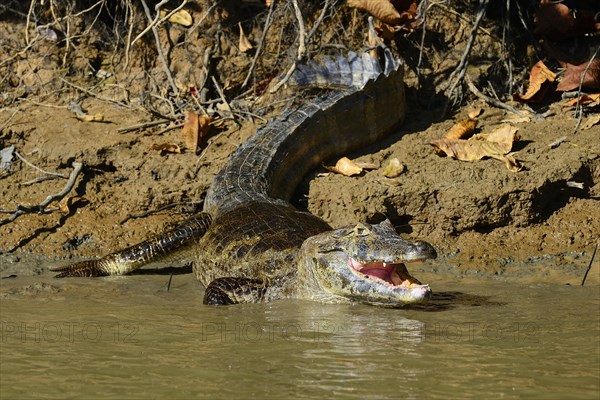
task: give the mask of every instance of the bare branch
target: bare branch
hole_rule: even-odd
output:
[[[3,220],[0,220],[0,226],[7,224],[14,221],[19,217],[25,214],[38,213],[42,213],[46,212],[46,207],[54,201],[58,201],[65,197],[72,189],[83,166],[82,162],[73,162],[72,165],[73,169],[65,186],[59,193],[47,196],[45,200],[38,205],[32,206],[18,205],[16,211],[9,217]]]

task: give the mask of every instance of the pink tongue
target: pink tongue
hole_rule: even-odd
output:
[[[359,271],[364,274],[372,276],[388,281],[390,281],[390,275],[393,270],[393,266],[391,265],[385,267],[381,264],[367,264]]]

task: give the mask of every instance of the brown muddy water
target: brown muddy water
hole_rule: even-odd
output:
[[[270,303],[219,307],[202,306],[202,289],[190,274],[174,275],[169,292],[165,290],[170,275],[160,272],[110,278],[53,280],[47,272],[34,276],[15,276],[4,269],[0,282],[1,320],[0,399],[107,398],[261,398],[265,399],[300,398],[382,399],[511,398],[599,399],[600,391],[600,287],[596,276],[592,285],[578,286],[579,278],[571,277],[564,282],[543,282],[537,279],[508,279],[476,278],[422,270],[416,275],[431,284],[435,294],[430,304],[401,309],[388,309],[362,305],[326,305],[305,301],[287,300]]]

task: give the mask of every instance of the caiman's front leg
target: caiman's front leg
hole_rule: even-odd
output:
[[[254,303],[262,301],[266,293],[267,288],[262,280],[237,277],[225,277],[215,279],[207,286],[204,297],[203,303],[207,305],[226,305],[242,303]]]
[[[164,232],[153,238],[98,259],[79,262],[61,267],[54,267],[49,270],[60,272],[55,278],[72,277],[89,277],[126,274],[148,263],[160,261],[174,261],[184,258],[189,251],[193,251],[194,246],[207,230],[211,223],[210,214],[203,213],[189,219],[172,230]]]

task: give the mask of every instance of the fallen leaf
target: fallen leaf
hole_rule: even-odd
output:
[[[181,150],[179,146],[175,143],[164,143],[162,144],[155,144],[151,146],[151,150],[157,150],[161,152],[161,154],[166,153],[177,154],[181,153]]]
[[[240,51],[245,53],[246,52],[252,49],[253,47],[243,30],[241,23],[238,23],[240,32],[239,37],[239,47]]]
[[[335,166],[323,166],[329,171],[347,176],[350,176],[359,174],[364,170],[362,168],[352,161],[346,157],[342,157],[342,158],[338,160]]]
[[[582,130],[586,130],[600,123],[600,114],[596,114],[587,118],[583,124],[582,123],[581,128]]]
[[[185,27],[189,27],[192,26],[193,22],[192,16],[185,10],[180,10],[169,17],[168,21],[174,23],[181,25]],[[170,11],[168,10],[161,10],[161,17],[165,17]]]
[[[447,155],[458,160],[469,161],[479,160],[485,157],[491,157],[503,160],[511,170],[516,170],[508,166],[512,164],[517,165],[516,161],[511,157],[499,157],[507,155],[510,151],[514,142],[520,138],[517,133],[518,129],[510,125],[504,125],[489,134],[482,134],[476,135],[468,140],[460,139],[442,139],[431,142],[435,152],[440,155]]]
[[[380,22],[375,23],[375,29],[379,36],[380,37],[387,41],[391,41],[395,38],[396,30],[388,24]]]
[[[390,159],[387,164],[385,168],[383,169],[382,174],[383,175],[388,178],[396,178],[406,170],[406,166],[401,163],[400,163],[399,159],[394,157],[395,158]]]
[[[185,148],[195,153],[202,142],[202,140],[207,134],[210,128],[210,124],[215,118],[206,115],[200,116],[193,111],[189,110],[186,113],[186,118],[182,127],[182,134],[184,138]]]
[[[198,114],[192,111],[188,110],[186,113],[186,118],[182,127],[182,134],[184,139],[185,147],[189,150],[193,152],[197,150],[199,142],[199,135],[198,130],[199,126],[198,119]]]
[[[406,17],[403,17],[390,1],[386,0],[348,0],[348,6],[361,9],[370,13],[374,17],[390,25],[400,25]]]
[[[445,139],[460,139],[465,137],[474,131],[478,123],[478,119],[467,119],[459,122],[454,125],[444,136]]]
[[[565,107],[576,107],[578,103],[582,106],[594,107],[600,105],[600,92],[595,94],[584,94],[577,98],[566,101],[562,106]]]
[[[491,155],[490,157],[498,160],[504,162],[505,166],[512,172],[518,172],[522,170],[523,168],[522,164],[511,155]]]
[[[88,201],[85,197],[79,196],[69,196],[71,197],[66,197],[61,200],[58,205],[60,210],[61,211],[65,213],[69,213],[74,205],[78,203],[88,203]]]
[[[551,83],[555,81],[556,77],[556,74],[549,70],[542,61],[538,61],[532,68],[530,74],[528,91],[523,95],[517,93],[513,94],[513,99],[522,102],[538,102],[542,100],[546,93],[551,88]]]
[[[594,13],[585,11],[575,13],[564,4],[557,2],[542,1],[534,16],[535,25],[534,34],[538,36],[543,36],[551,40],[556,41],[562,40],[566,38],[583,36],[587,33],[591,33],[597,30]]]
[[[80,120],[84,122],[100,122],[104,121],[104,115],[102,114],[98,114],[92,115],[86,114],[80,115],[82,114],[76,114],[75,117]]]
[[[471,110],[468,114],[469,119],[475,119],[483,113],[483,109],[482,108],[479,108]]]
[[[567,91],[579,88],[581,82],[583,87],[594,88],[600,88],[600,60],[594,59],[588,66],[588,62],[577,65],[567,63],[566,69],[563,77],[557,87],[557,91]],[[582,83],[582,77],[585,71],[585,75]]]

